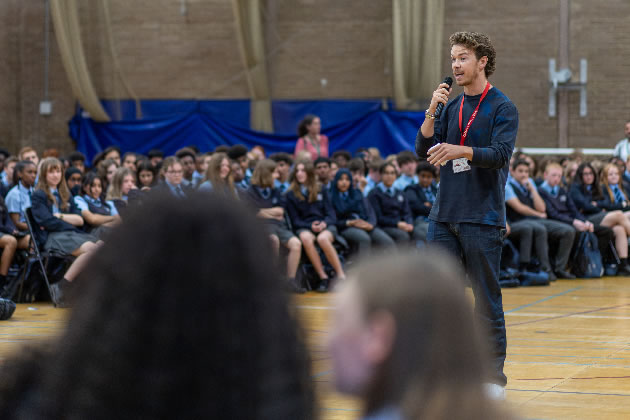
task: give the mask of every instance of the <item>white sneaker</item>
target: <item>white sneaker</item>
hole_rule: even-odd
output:
[[[494,401],[505,401],[505,387],[497,384],[491,383],[484,383],[484,391],[489,398]]]

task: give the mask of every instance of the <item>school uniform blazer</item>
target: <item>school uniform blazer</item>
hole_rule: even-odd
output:
[[[414,219],[420,216],[428,217],[431,211],[432,206],[426,206],[425,203],[429,201],[426,197],[424,190],[419,184],[413,184],[406,187],[404,191],[405,197],[407,198],[411,212],[412,212]],[[437,196],[437,187],[431,184],[430,188],[436,198]]]
[[[592,193],[587,191],[586,194],[582,189],[582,184],[573,184],[570,189],[569,195],[578,209],[581,213],[587,216],[594,215],[604,210],[596,205],[592,205],[593,200]]]
[[[336,217],[335,212],[329,199],[327,190],[323,186],[318,195],[317,200],[311,203],[308,202],[308,197],[304,200],[299,200],[290,189],[285,195],[286,199],[286,209],[290,219],[292,226],[294,230],[303,229],[311,229],[311,226],[314,221],[324,221],[328,227],[336,224]]]
[[[166,182],[161,182],[151,189],[151,193],[160,194],[165,194],[165,193],[169,194],[174,197],[177,197]],[[180,185],[186,197],[190,195],[190,193],[194,190],[189,186],[187,186],[182,183]]]
[[[564,188],[558,188],[558,195],[555,197],[542,188],[538,190],[540,195],[544,201],[546,206],[546,212],[549,219],[556,220],[572,225],[574,218],[583,221],[585,220],[584,216],[579,212],[574,202]]]
[[[368,194],[368,199],[376,214],[378,227],[396,227],[401,220],[412,225],[413,220],[408,201],[403,192],[396,190],[394,196],[390,196],[377,187]]]
[[[71,231],[82,232],[78,228],[54,216],[53,213],[52,205],[44,191],[38,189],[33,192],[31,198],[31,209],[35,225],[33,228],[38,246],[43,246],[46,242],[49,233],[65,231]],[[70,209],[67,213],[79,214],[73,200],[69,200]]]
[[[362,204],[367,216],[364,220],[369,223],[376,228],[377,220],[376,215],[372,207],[369,202],[366,198],[362,197]],[[350,220],[355,220],[358,218],[353,216],[354,213],[341,213],[335,210],[335,214],[337,218],[337,227],[339,231],[347,228],[347,222]]]
[[[622,204],[613,202],[610,197],[608,187],[602,184],[601,188],[603,199],[597,201],[598,206],[608,211],[621,210],[625,211],[630,209],[627,205],[625,208]],[[628,197],[625,198],[628,199]]]
[[[10,217],[8,210],[2,198],[0,198],[0,233],[12,234],[17,229]]]

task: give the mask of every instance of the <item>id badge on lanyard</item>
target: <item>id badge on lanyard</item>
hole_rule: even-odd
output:
[[[460,145],[463,146],[467,137],[470,128],[478,113],[480,105],[486,96],[489,90],[492,86],[488,81],[482,94],[478,104],[469,119],[463,132],[462,131],[462,122],[463,106],[465,97],[466,96],[462,95],[462,99],[460,104],[459,115],[459,128],[461,137],[460,138]],[[471,168],[466,158],[461,158],[453,160],[453,172],[456,173],[467,171],[469,171]]]

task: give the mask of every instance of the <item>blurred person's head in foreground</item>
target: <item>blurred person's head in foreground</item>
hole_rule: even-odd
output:
[[[196,193],[183,202],[158,195],[150,198],[128,215],[124,229],[115,229],[81,274],[76,301],[65,332],[59,339],[36,350],[23,350],[17,358],[4,362],[0,392],[0,417],[4,419],[23,418],[109,418],[121,415],[126,418],[230,418],[309,419],[315,417],[308,360],[294,319],[289,312],[288,301],[263,228],[243,205],[227,197],[212,197],[207,193]]]
[[[341,287],[337,299],[329,345],[337,391],[362,398],[364,415],[371,418],[430,419],[474,419],[497,418],[494,405],[485,394],[483,385],[488,379],[487,367],[489,355],[478,333],[470,303],[464,292],[463,273],[449,256],[433,251],[420,254],[412,253],[382,256],[360,264]]]

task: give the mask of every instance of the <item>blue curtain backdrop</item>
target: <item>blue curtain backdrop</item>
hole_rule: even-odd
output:
[[[345,100],[310,101],[272,101],[272,111],[275,133],[271,134],[254,131],[249,128],[250,112],[250,100],[146,100],[141,102],[142,118],[136,119],[134,101],[103,101],[103,106],[114,121],[106,123],[98,123],[85,116],[80,108],[69,124],[71,137],[76,141],[78,149],[90,160],[99,152],[112,145],[118,146],[123,152],[132,151],[144,154],[155,148],[163,150],[166,155],[174,154],[179,148],[195,144],[202,152],[214,150],[219,145],[243,144],[250,148],[256,145],[262,145],[268,154],[281,151],[293,153],[297,138],[296,129],[299,122],[307,113],[318,115],[322,121],[322,133],[329,137],[331,153],[342,148],[352,152],[361,147],[378,147],[384,156],[407,149],[413,151],[416,133],[424,118],[423,112],[403,112],[382,110],[382,100],[355,101]]]

